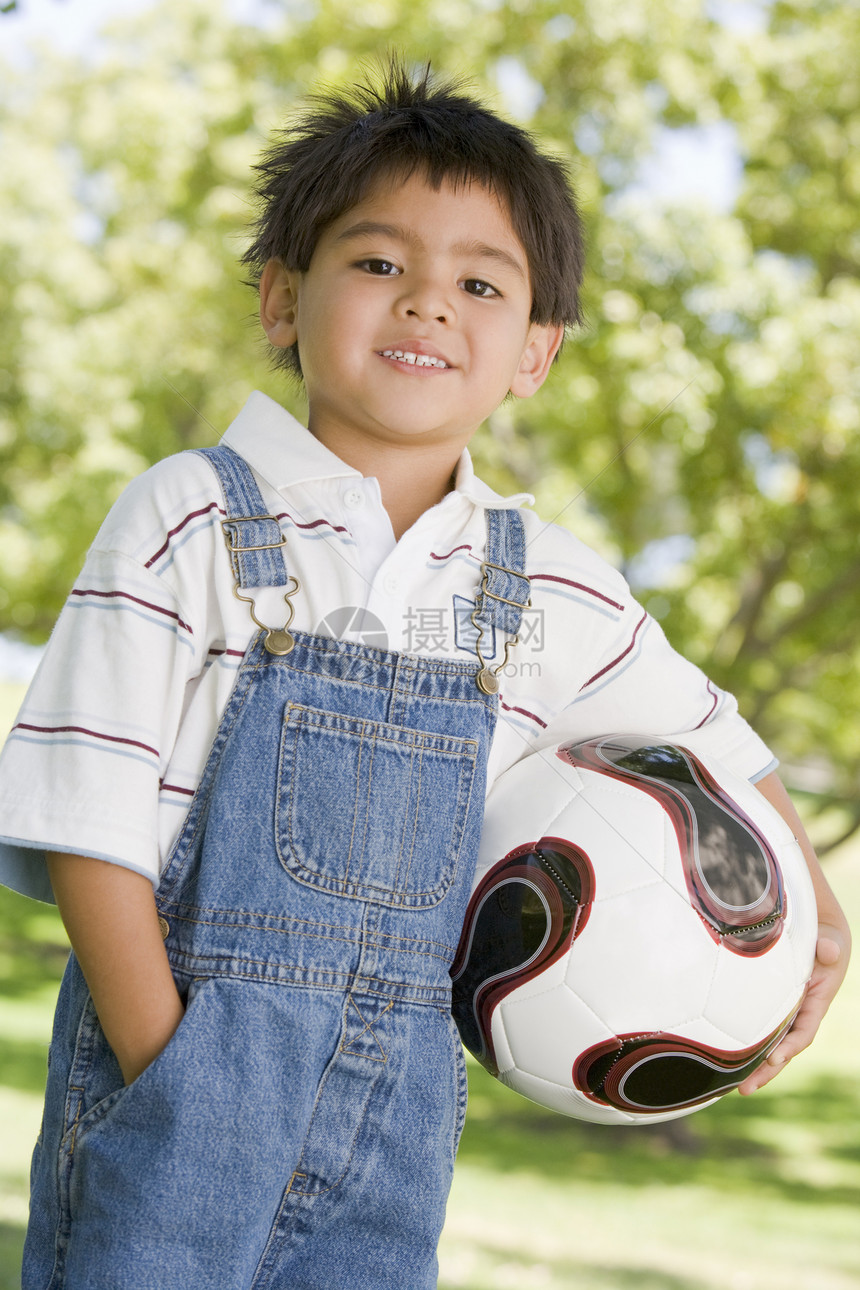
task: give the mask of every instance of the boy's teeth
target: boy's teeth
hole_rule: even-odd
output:
[[[440,368],[446,368],[447,364],[443,360],[427,355],[420,355],[409,351],[393,350],[383,351],[383,356],[407,362],[411,365],[439,367]]]

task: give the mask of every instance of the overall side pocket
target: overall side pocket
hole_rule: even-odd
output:
[[[455,1114],[452,1141],[451,1163],[454,1164],[466,1118],[468,1099],[468,1077],[464,1049],[455,1023],[449,1010],[441,1010],[442,1019],[447,1029],[452,1051],[453,1073],[455,1096]]]
[[[81,1018],[69,1081],[66,1110],[66,1131],[60,1148],[71,1160],[83,1139],[92,1128],[106,1119],[117,1105],[155,1077],[158,1067],[183,1039],[188,1023],[188,1014],[199,982],[192,982],[186,994],[186,1012],[176,1030],[166,1045],[131,1084],[125,1085],[119,1064],[100,1025],[92,999],[88,998]]]

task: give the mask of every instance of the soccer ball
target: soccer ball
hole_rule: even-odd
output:
[[[800,1005],[813,965],[817,932],[816,903],[806,863],[788,825],[755,787],[719,764],[655,737],[612,736],[530,754],[501,776],[489,795],[476,877],[453,972],[453,1013],[465,1045],[495,1077],[536,1102],[575,1118],[604,1123],[660,1122],[706,1106],[742,1082],[786,1034]]]

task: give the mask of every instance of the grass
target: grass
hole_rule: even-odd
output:
[[[860,1252],[856,1219],[860,1197],[860,1031],[860,989],[855,971],[830,1011],[817,1043],[767,1089],[747,1100],[734,1095],[689,1118],[652,1127],[610,1128],[566,1120],[517,1097],[470,1064],[471,1101],[440,1253],[440,1290],[561,1290],[856,1290],[860,1283]],[[46,1054],[53,1004],[66,953],[65,936],[55,910],[2,891],[0,903],[0,1290],[18,1287],[30,1151],[38,1131]],[[827,868],[855,926],[860,922],[860,846],[854,844],[829,858]],[[10,725],[20,695],[0,686],[0,721]]]

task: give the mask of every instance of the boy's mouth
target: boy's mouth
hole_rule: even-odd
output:
[[[395,348],[378,351],[382,357],[412,366],[429,368],[448,369],[450,365],[440,356]]]

